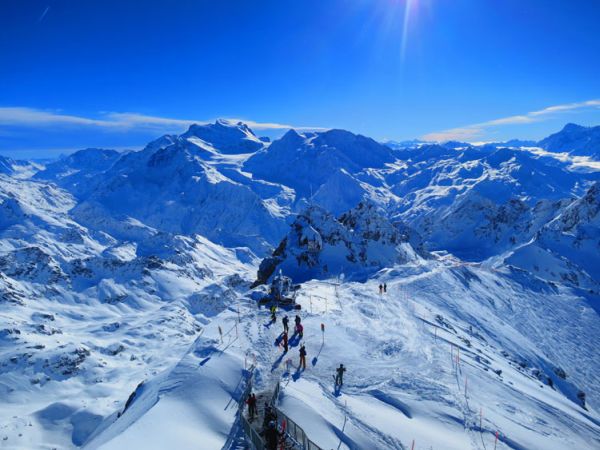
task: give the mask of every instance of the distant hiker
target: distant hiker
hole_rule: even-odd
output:
[[[306,355],[307,353],[304,344],[300,347],[299,351],[300,359],[300,364],[299,368],[306,369]]]
[[[379,294],[382,294],[383,290],[383,285],[381,284],[379,284]]]
[[[337,374],[335,378],[335,384],[336,386],[340,386],[343,385],[343,374],[346,370],[346,368],[342,365],[344,364],[340,364],[340,365],[336,370]]]
[[[274,305],[270,307],[271,316],[271,320],[272,322],[276,322],[276,306]]]
[[[296,315],[294,321],[295,319],[295,323],[296,327],[301,323],[301,319],[299,315]]]
[[[289,319],[286,314],[282,319],[283,326],[285,334],[289,332]]]
[[[385,282],[383,285],[383,292],[386,293],[387,293],[387,285]]]
[[[299,336],[300,339],[304,338],[303,337],[303,326],[300,322],[296,327],[296,332]]]
[[[248,398],[246,402],[248,406],[249,416],[250,420],[252,420],[258,415],[257,406],[257,401],[256,397],[254,393],[252,393]]]
[[[287,331],[284,331],[282,340],[284,349],[284,352],[287,353],[288,351],[288,335]]]
[[[269,450],[277,450],[278,440],[279,442],[279,437],[275,421],[271,420],[268,424],[267,431],[266,429],[265,434],[266,448]]]

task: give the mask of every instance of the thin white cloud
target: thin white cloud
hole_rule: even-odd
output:
[[[164,131],[182,129],[186,128],[193,124],[206,124],[215,121],[178,119],[156,116],[152,116],[136,113],[127,113],[107,112],[101,113],[99,118],[90,118],[65,114],[55,111],[49,111],[23,107],[0,107],[0,126],[38,127],[55,126],[61,125],[66,126],[82,126],[97,127],[119,131],[124,131],[144,129],[162,130]],[[326,128],[316,127],[298,126],[268,122],[259,122],[229,117],[228,121],[235,122],[243,122],[255,130],[276,130],[280,129],[321,130]]]
[[[41,23],[43,19],[44,19],[48,12],[50,8],[50,6],[47,6],[43,12],[38,19],[38,23]]]
[[[500,126],[524,124],[543,121],[562,113],[585,109],[600,109],[600,99],[596,99],[581,102],[577,102],[547,107],[540,110],[529,112],[523,115],[516,115],[492,120],[484,122],[427,134],[421,137],[425,140],[442,142],[451,140],[468,141],[482,136],[491,128]]]

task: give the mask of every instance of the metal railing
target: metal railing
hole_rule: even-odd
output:
[[[287,438],[289,438],[296,447],[303,450],[325,450],[309,439],[305,431],[295,422],[291,419],[277,407],[280,390],[280,384],[278,381],[273,392],[272,402],[271,402],[277,413],[277,418],[278,424],[282,429],[284,420],[285,422],[285,433]]]
[[[246,400],[249,396],[252,391],[252,370],[251,375],[247,382],[246,387],[240,399],[239,403],[238,412],[241,424],[246,438],[255,450],[264,450],[264,442],[262,438],[255,429],[250,423],[244,414],[245,404]]]
[[[280,391],[280,383],[277,382],[271,398],[271,404],[277,414],[277,424],[280,429],[284,429],[284,420],[285,422],[285,436],[287,444],[292,444],[293,447],[299,450],[325,450],[309,439],[305,431],[294,421],[277,407]],[[265,450],[265,445],[264,440],[244,415],[245,402],[252,391],[252,375],[247,383],[246,387],[239,402],[238,414],[248,443],[256,450]],[[286,450],[291,447],[285,446]]]

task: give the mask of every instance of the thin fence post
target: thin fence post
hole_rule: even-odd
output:
[[[415,442],[414,438],[412,441],[411,450],[414,450]]]
[[[221,343],[223,343],[223,333],[220,325],[219,324],[218,329],[220,336]]]
[[[480,432],[482,429],[482,407],[480,407]]]

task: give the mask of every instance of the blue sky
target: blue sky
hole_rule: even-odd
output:
[[[477,141],[543,137],[570,122],[592,125],[600,124],[600,2],[579,0],[338,0],[217,1],[3,0],[0,4],[0,153],[15,156],[42,157],[89,146],[120,148],[139,147],[160,134],[183,131],[191,121],[205,122],[220,117],[246,119],[261,134],[276,134],[288,126],[303,127],[344,128],[380,139],[404,139],[420,137]]]

